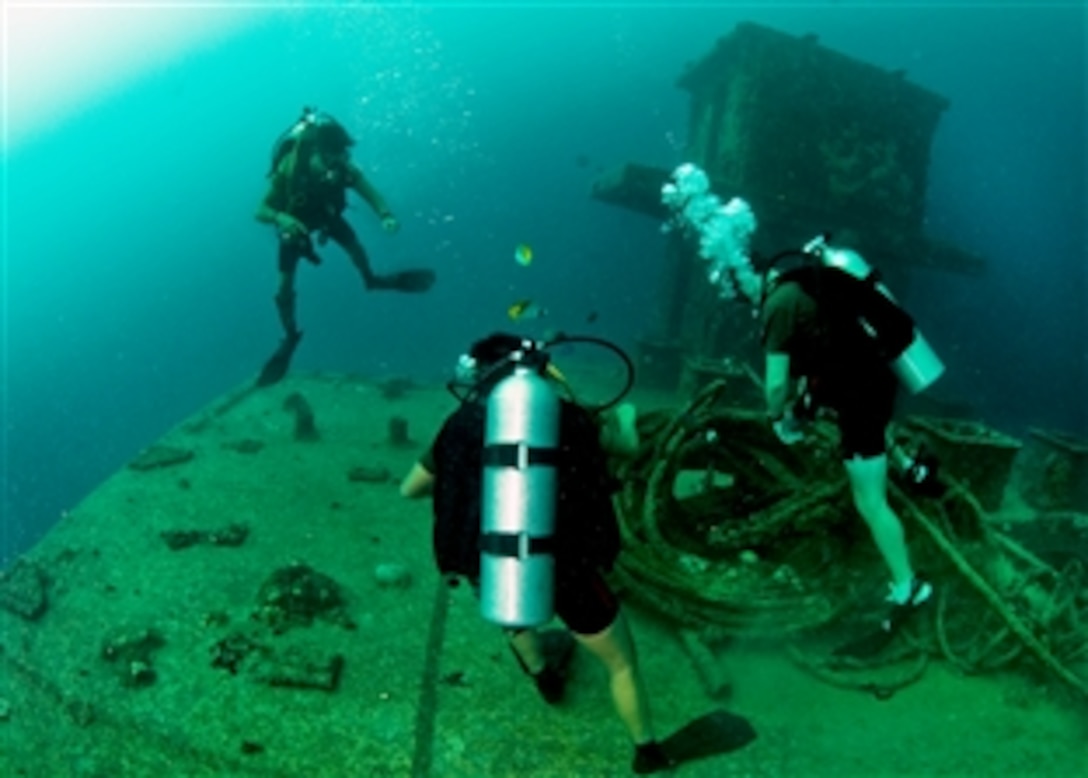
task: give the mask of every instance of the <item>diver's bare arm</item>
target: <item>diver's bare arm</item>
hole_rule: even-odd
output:
[[[765,400],[768,416],[773,419],[779,418],[785,414],[791,393],[790,368],[790,356],[786,353],[767,353],[765,360],[764,387]]]
[[[287,215],[284,209],[283,184],[281,177],[277,175],[272,178],[265,195],[259,204],[254,217],[260,222],[282,228],[284,219]]]
[[[351,188],[368,203],[375,213],[382,219],[393,216],[392,212],[381,193],[368,181],[360,169],[352,164],[351,169]]]
[[[275,176],[268,191],[258,207],[255,216],[258,221],[274,226],[281,235],[306,235],[309,231],[306,224],[288,210],[286,206],[287,199],[285,193],[285,187],[280,176]]]
[[[423,497],[432,494],[435,477],[429,470],[417,461],[402,482],[400,488],[401,497],[412,499]]]

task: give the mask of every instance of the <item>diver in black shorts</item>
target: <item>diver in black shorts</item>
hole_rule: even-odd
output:
[[[540,543],[540,551],[554,559],[554,570],[540,587],[527,587],[526,599],[534,601],[545,587],[555,613],[570,632],[564,635],[567,654],[575,646],[569,636],[595,656],[607,668],[612,701],[636,748],[632,768],[638,774],[657,772],[674,764],[655,740],[646,693],[637,662],[635,646],[618,600],[601,573],[610,569],[619,551],[619,529],[611,498],[613,485],[599,437],[600,431],[590,412],[572,402],[557,398],[556,445],[548,450],[525,448],[516,453],[532,466],[535,455],[554,468],[554,535],[545,541],[518,536],[518,542]],[[410,498],[434,495],[434,548],[438,570],[452,581],[465,578],[474,586],[486,611],[491,594],[481,582],[481,549],[516,558],[518,551],[499,549],[502,543],[481,532],[482,515],[488,504],[485,480],[491,449],[486,439],[489,427],[489,395],[515,368],[517,356],[533,350],[535,344],[513,335],[497,334],[476,343],[461,361],[471,373],[472,388],[459,407],[448,417],[427,453],[414,465],[401,484],[401,495]],[[536,628],[541,620],[513,618],[505,623],[505,630],[518,663],[533,678],[542,697],[552,705],[562,699],[564,680],[561,657],[550,662],[546,652],[542,633]],[[551,381],[558,375],[541,362],[539,381]],[[511,467],[515,480],[533,469],[529,467]],[[514,410],[515,424],[525,420],[521,410]],[[514,605],[533,609],[535,602]]]
[[[788,445],[803,437],[796,416],[826,409],[832,412],[840,432],[840,450],[856,509],[866,523],[891,576],[888,614],[881,620],[880,629],[889,635],[932,595],[932,584],[914,572],[902,522],[887,501],[888,463],[887,428],[892,419],[899,382],[880,340],[873,336],[857,312],[863,309],[870,318],[880,319],[885,329],[904,332],[898,340],[910,340],[914,322],[869,282],[861,281],[835,266],[807,264],[789,271],[746,275],[738,285],[738,294],[757,306],[762,326],[761,341],[765,353],[764,390],[768,416],[778,437]],[[851,251],[827,248],[855,261],[862,261]]]
[[[257,380],[258,386],[270,386],[284,379],[302,335],[296,319],[295,275],[301,259],[318,266],[322,262],[312,238],[321,246],[330,239],[346,253],[358,272],[367,290],[387,290],[412,293],[426,292],[432,285],[436,277],[431,269],[414,269],[384,274],[373,271],[368,253],[343,214],[347,206],[347,192],[352,191],[368,204],[380,221],[383,230],[391,234],[399,230],[399,223],[382,194],[351,159],[350,150],[354,143],[344,126],[330,115],[306,108],[298,121],[283,134],[275,145],[267,190],[255,211],[257,220],[275,227],[279,240],[278,262],[279,282],[274,300],[284,333],[281,343],[265,364]]]

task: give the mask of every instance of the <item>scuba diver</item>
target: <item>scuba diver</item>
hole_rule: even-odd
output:
[[[915,331],[912,319],[867,282],[830,263],[847,251],[822,244],[805,247],[815,261],[781,273],[774,270],[750,277],[737,288],[740,295],[757,309],[761,326],[760,341],[765,352],[764,389],[767,416],[780,440],[788,446],[804,438],[803,423],[821,409],[831,410],[839,431],[839,447],[856,510],[863,518],[891,576],[888,613],[879,624],[884,637],[890,638],[909,616],[932,596],[932,585],[913,570],[902,522],[889,504],[887,493],[888,469],[887,429],[892,419],[900,380],[889,362],[889,344],[893,339],[910,342]],[[866,330],[880,320],[880,338]],[[849,259],[861,258],[849,251]]]
[[[274,299],[285,336],[258,376],[257,386],[273,385],[283,378],[302,335],[297,325],[295,309],[295,274],[300,260],[305,259],[315,265],[322,263],[311,238],[315,234],[320,245],[331,239],[345,251],[360,274],[366,289],[422,293],[431,287],[435,279],[433,270],[415,269],[384,275],[375,274],[367,253],[343,215],[349,188],[365,200],[379,218],[383,229],[391,234],[399,229],[399,224],[383,197],[350,159],[350,149],[355,143],[342,124],[327,114],[306,108],[299,120],[280,136],[274,147],[268,188],[255,213],[257,221],[275,226],[279,240],[278,268],[279,285]]]
[[[433,495],[435,556],[439,572],[452,583],[466,578],[478,596],[484,617],[503,627],[516,660],[548,704],[557,704],[563,697],[567,666],[577,640],[607,668],[614,707],[636,747],[632,770],[644,775],[673,765],[654,738],[647,696],[637,663],[635,645],[616,596],[601,574],[611,568],[620,550],[619,526],[610,497],[614,489],[596,421],[588,410],[559,395],[565,381],[551,363],[544,344],[498,332],[475,343],[459,362],[457,379],[449,386],[462,403],[445,421],[430,448],[405,477],[399,491],[407,499]],[[565,623],[567,630],[539,631],[555,614]]]
[[[886,435],[900,382],[913,393],[921,392],[943,374],[944,366],[915,327],[913,320],[895,301],[872,268],[854,251],[829,245],[822,235],[801,249],[782,252],[758,271],[752,263],[748,244],[757,224],[749,205],[738,197],[723,205],[710,190],[708,176],[693,164],[679,167],[662,190],[662,201],[672,209],[674,224],[699,235],[701,256],[711,263],[709,277],[725,297],[749,302],[760,320],[762,345],[765,356],[764,389],[767,417],[780,441],[790,446],[804,438],[804,422],[822,408],[834,415],[840,434],[840,448],[855,507],[867,525],[891,577],[888,596],[889,610],[874,632],[841,648],[840,654],[869,655],[882,649],[917,608],[930,599],[934,587],[913,569],[902,523],[889,504],[887,492],[889,461]],[[916,464],[908,477],[931,479],[932,465],[923,472]],[[795,267],[782,271],[783,260],[798,260]]]

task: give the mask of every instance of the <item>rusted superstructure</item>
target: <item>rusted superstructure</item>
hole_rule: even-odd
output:
[[[686,159],[705,170],[722,199],[740,195],[752,204],[760,224],[753,248],[765,254],[800,245],[824,231],[864,254],[896,291],[904,292],[912,266],[964,273],[982,273],[981,259],[925,235],[924,218],[932,139],[949,100],[909,81],[903,71],[890,71],[846,56],[821,45],[814,36],[797,37],[745,22],[720,39],[711,52],[685,69],[676,84],[691,95]],[[683,364],[687,359],[718,358],[728,353],[743,356],[741,331],[750,328],[723,305],[705,279],[705,268],[683,236],[675,235],[668,241],[661,319],[647,346],[657,353],[656,365]],[[670,171],[633,163],[600,177],[594,186],[593,197],[664,220],[667,216],[659,192]],[[676,377],[647,368],[646,377],[656,383],[675,385]],[[662,358],[663,347],[676,352],[672,360]]]

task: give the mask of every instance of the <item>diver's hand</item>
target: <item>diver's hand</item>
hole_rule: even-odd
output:
[[[276,217],[276,225],[282,235],[289,238],[308,235],[309,231],[305,225],[299,219],[288,213],[284,212],[280,212]]]
[[[381,216],[381,225],[383,230],[388,233],[396,233],[399,229],[400,225],[396,217],[391,214],[386,214]]]
[[[787,413],[772,422],[772,428],[778,438],[784,445],[792,446],[805,438],[803,424],[799,421],[790,413]]]

